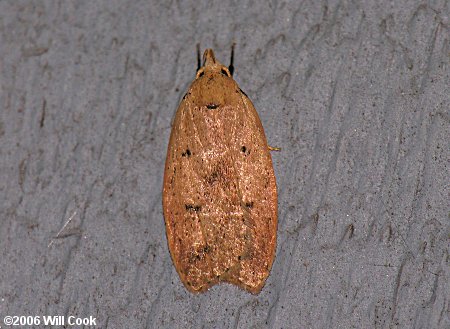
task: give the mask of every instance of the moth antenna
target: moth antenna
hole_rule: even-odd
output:
[[[231,55],[229,69],[231,76],[233,76],[234,68],[233,61],[234,63],[234,49],[236,44],[234,41],[231,48]]]
[[[197,43],[197,47],[196,45],[197,49],[197,73],[201,67],[201,62],[200,47],[200,43]]]

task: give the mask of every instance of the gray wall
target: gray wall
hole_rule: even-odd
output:
[[[7,315],[67,315],[97,317],[97,328],[450,328],[449,189],[450,92],[449,70],[449,1],[325,1],[244,1],[224,3],[220,1],[46,1],[0,1],[0,322]],[[279,192],[278,254],[264,290],[256,297],[228,284],[216,286],[204,294],[194,295],[184,290],[168,253],[161,202],[162,177],[171,121],[180,99],[196,74],[196,43],[213,48],[218,58],[228,64],[231,42],[236,41],[235,79],[256,105],[271,145],[283,148],[272,154]]]

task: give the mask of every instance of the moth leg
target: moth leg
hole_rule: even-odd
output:
[[[281,148],[277,147],[273,147],[269,145],[268,146],[269,151],[281,151]]]
[[[231,51],[230,62],[229,69],[231,76],[233,76],[234,68],[233,61],[234,63],[234,51],[236,43],[234,41],[231,48]]]

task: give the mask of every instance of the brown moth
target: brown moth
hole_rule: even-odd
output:
[[[212,50],[207,48],[203,56],[203,66],[198,69],[195,79],[179,105],[173,124],[166,159],[163,189],[163,206],[168,244],[173,261],[181,280],[190,292],[201,292],[220,282],[229,282],[255,294],[260,292],[271,270],[276,248],[277,216],[277,190],[270,151],[260,119],[251,101],[232,78],[232,62],[229,69],[216,59]]]

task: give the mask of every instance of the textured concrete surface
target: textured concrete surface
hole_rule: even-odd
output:
[[[223,3],[219,1],[0,1],[0,327],[5,315],[59,315],[97,318],[97,328],[450,328],[449,184],[450,96],[450,10],[448,1],[246,1]],[[235,78],[256,105],[271,145],[283,148],[273,156],[279,191],[279,217],[277,257],[265,288],[257,297],[224,283],[199,296],[187,292],[179,280],[168,253],[161,203],[162,176],[171,119],[196,70],[196,43],[215,49],[217,57],[227,64],[231,42],[236,41]]]

